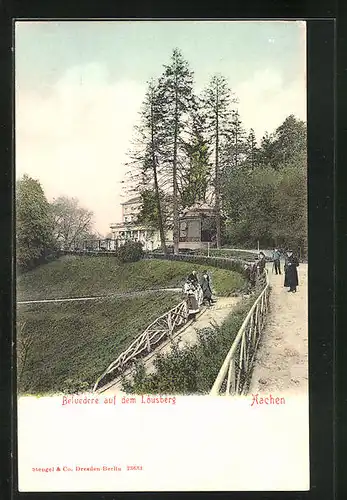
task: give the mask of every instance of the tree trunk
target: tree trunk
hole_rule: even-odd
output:
[[[153,166],[154,182],[156,197],[158,216],[159,230],[162,250],[165,255],[167,253],[164,227],[161,208],[160,199],[158,179],[157,170],[157,166],[155,154],[154,143],[153,117],[153,108],[151,105],[151,115],[152,119],[151,128],[152,155]]]
[[[162,215],[160,200],[159,190],[157,173],[156,162],[154,153],[153,153],[154,175],[154,181],[156,196],[158,215],[159,229],[161,244],[162,250],[165,255],[167,253],[164,227]]]
[[[220,202],[220,183],[219,160],[219,138],[218,105],[219,105],[218,98],[218,90],[217,95],[216,118],[216,128],[215,151],[215,201],[216,223],[216,241],[217,249],[221,249],[221,225]]]
[[[176,79],[175,98],[175,111],[174,134],[174,140],[173,163],[173,236],[174,254],[179,254],[179,224],[178,201],[178,197],[177,174],[177,153],[178,131],[178,113],[177,106],[178,108],[177,99],[177,81]]]

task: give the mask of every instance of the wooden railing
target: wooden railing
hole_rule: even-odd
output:
[[[235,383],[236,393],[244,384],[245,372],[248,376],[249,356],[252,355],[251,364],[256,350],[268,305],[269,287],[268,276],[266,272],[258,281],[258,285],[264,279],[264,288],[249,312],[241,328],[223,365],[210,394],[219,394],[225,379],[224,372],[229,369],[227,386],[230,394],[233,370],[228,367],[233,365],[237,356],[239,346],[243,347],[239,359],[239,369],[235,367]],[[171,338],[174,330],[188,322],[188,311],[186,299],[150,324],[142,334],[134,340],[127,350],[120,354],[118,358],[110,364],[97,380],[92,391],[98,390],[101,380],[106,383],[105,378],[109,379],[112,373],[114,379],[128,368],[130,363],[138,359],[140,355],[145,355],[151,352],[152,348],[165,338]],[[199,257],[188,255],[181,255],[147,254],[146,258],[159,258],[171,260],[181,260],[200,263],[208,263],[215,266],[244,272],[243,267],[244,262],[240,260],[234,261],[233,259],[214,257]],[[252,336],[252,340],[245,341],[247,334]],[[243,359],[243,350],[247,353],[247,358]],[[199,306],[202,301],[202,295],[199,299]],[[256,328],[260,328],[257,334]],[[229,359],[234,360],[229,363]]]
[[[135,339],[135,341],[113,362],[109,366],[101,376],[99,377],[94,386],[93,391],[96,391],[101,381],[108,375],[115,372],[115,375],[122,373],[131,361],[135,361],[141,354],[146,354],[150,353],[153,347],[165,338],[171,338],[174,330],[186,323],[188,319],[188,310],[186,300],[184,300],[169,311],[156,319],[153,323],[151,323],[141,335]]]
[[[270,290],[268,272],[265,270],[259,281],[263,278],[263,283],[264,287],[256,300],[252,306],[239,330],[229,352],[226,357],[210,392],[210,396],[223,395],[229,396],[234,395],[243,395],[247,393],[252,373],[254,360],[257,349],[264,325],[269,305],[269,298]]]

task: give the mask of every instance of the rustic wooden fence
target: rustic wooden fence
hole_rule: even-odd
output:
[[[254,360],[264,325],[269,306],[269,297],[270,291],[269,278],[266,269],[262,277],[261,275],[259,282],[263,284],[263,289],[252,306],[239,330],[237,335],[226,357],[210,392],[210,395],[226,395],[226,396],[247,394],[253,368]]]
[[[188,312],[186,300],[184,300],[169,311],[158,318],[146,328],[146,330],[138,337],[135,340],[115,361],[110,364],[103,374],[99,377],[94,386],[93,391],[96,391],[101,381],[111,374],[115,375],[122,373],[131,361],[135,361],[141,355],[150,353],[153,347],[165,338],[171,338],[174,331],[179,327],[186,323],[188,319]]]

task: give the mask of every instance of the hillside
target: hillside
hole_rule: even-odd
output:
[[[55,298],[80,297],[107,295],[114,293],[142,290],[157,288],[182,286],[187,275],[195,268],[200,275],[207,267],[186,262],[173,262],[162,260],[142,260],[134,263],[120,264],[112,257],[93,256],[88,257],[68,256],[41,266],[18,277],[17,284],[17,300],[19,301]],[[237,273],[228,270],[218,269],[210,267],[213,284],[217,294],[226,296],[243,286],[244,280],[242,276]]]
[[[18,304],[17,311],[18,351],[20,356],[26,353],[26,358],[19,368],[19,393],[50,393],[64,390],[71,392],[91,386],[100,374],[155,318],[169,310],[183,298],[180,293],[158,291],[143,296],[102,298],[92,301],[82,301],[78,302]],[[52,298],[97,296],[115,293],[181,286],[186,276],[195,268],[199,274],[207,267],[183,262],[171,262],[159,260],[143,261],[120,265],[111,257],[68,257],[42,266],[19,277],[17,287],[17,300],[36,300]],[[244,278],[232,271],[210,268],[215,290],[219,295],[228,295],[244,286]]]
[[[78,387],[79,383],[87,382],[89,386],[93,384],[100,373],[158,316],[164,313],[180,300],[177,294],[159,292],[149,299],[145,296],[128,299],[102,299],[91,302],[77,302],[23,305],[18,307],[17,317],[18,325],[24,325],[22,337],[30,338],[32,342],[29,348],[24,370],[19,385],[20,392],[29,393],[60,391],[65,388],[69,389],[69,383],[73,389]]]

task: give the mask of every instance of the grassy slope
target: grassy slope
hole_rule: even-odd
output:
[[[92,296],[153,288],[181,286],[186,276],[195,268],[199,274],[207,267],[186,262],[173,262],[161,260],[145,260],[133,263],[119,265],[113,257],[66,257],[42,266],[19,277],[17,288],[17,300],[35,300],[47,298],[54,298]],[[214,287],[218,295],[227,295],[242,287],[244,283],[243,278],[237,273],[222,269],[210,268]]]
[[[30,393],[58,391],[62,389],[67,379],[84,382],[93,383],[101,372],[157,317],[170,309],[182,299],[179,294],[159,292],[146,296],[123,299],[117,298],[86,302],[61,303],[18,305],[17,319],[21,323],[26,322],[24,333],[32,336],[33,342],[26,366],[27,371],[20,386],[20,391]],[[199,274],[207,267],[183,262],[174,262],[155,260],[118,265],[114,259],[109,257],[68,257],[42,266],[19,277],[18,284],[17,300],[28,300],[75,296],[91,296],[159,287],[169,287],[181,285],[185,277],[195,268]],[[210,268],[214,288],[219,295],[227,295],[243,286],[244,280],[239,274],[222,269]]]
[[[67,379],[84,381],[93,384],[98,376],[156,317],[170,309],[178,301],[177,294],[160,292],[149,299],[145,297],[139,297],[128,299],[106,299],[90,302],[40,304],[20,306],[16,317],[21,324],[25,321],[24,335],[31,335],[33,341],[20,388],[21,392],[31,393],[62,390]]]

